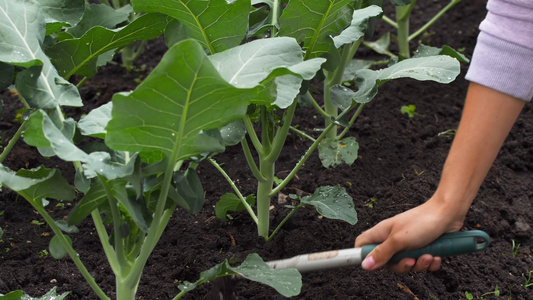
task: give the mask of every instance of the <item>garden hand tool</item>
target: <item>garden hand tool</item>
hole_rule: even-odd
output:
[[[272,269],[279,269],[296,268],[300,273],[353,265],[359,265],[364,259],[378,244],[372,244],[357,248],[352,248],[299,255],[291,258],[266,262]],[[393,256],[389,262],[396,263],[405,258],[417,258],[425,254],[442,257],[471,253],[482,251],[487,247],[490,241],[489,237],[485,232],[478,230],[450,233],[446,233],[430,244],[424,247],[418,249],[401,251]]]
[[[364,259],[378,244],[372,244],[357,248],[351,248],[306,254],[295,256],[291,258],[271,261],[266,263],[273,269],[280,269],[295,268],[301,273],[354,265],[359,265]],[[396,254],[391,258],[390,263],[396,263],[405,258],[418,258],[424,254],[430,254],[434,256],[444,257],[470,253],[480,252],[486,249],[490,241],[490,237],[484,231],[476,230],[443,234],[438,239],[426,246],[418,249],[402,251]],[[214,285],[207,299],[226,300],[232,300],[237,299],[235,293],[234,285],[238,280],[238,276],[225,276],[212,281]]]

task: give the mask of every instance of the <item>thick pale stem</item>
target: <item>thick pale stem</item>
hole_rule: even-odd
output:
[[[127,300],[135,300],[135,297],[137,290],[138,283],[134,288],[131,288],[117,277],[116,278],[116,299]]]
[[[410,5],[402,6],[396,6],[397,30],[399,51],[400,56],[406,58],[410,58],[409,39],[409,34],[410,16],[413,8],[417,0],[413,0]]]
[[[269,217],[271,201],[271,197],[270,195],[273,187],[274,179],[274,175],[275,167],[273,163],[265,163],[263,161],[260,167],[260,171],[262,175],[265,179],[258,182],[257,194],[257,199],[258,235],[267,239],[269,235]]]

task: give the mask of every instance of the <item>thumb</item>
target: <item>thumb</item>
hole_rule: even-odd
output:
[[[364,270],[375,270],[381,267],[387,263],[395,253],[402,249],[395,243],[391,237],[391,226],[387,221],[383,221],[374,227],[364,232],[356,238],[355,247],[360,247],[364,245],[382,243],[373,249],[363,261],[361,265]]]
[[[378,269],[385,265],[392,257],[396,253],[401,250],[391,241],[390,237],[381,244],[375,247],[367,256],[363,261],[361,265],[363,269],[371,271]]]

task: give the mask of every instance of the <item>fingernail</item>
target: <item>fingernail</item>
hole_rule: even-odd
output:
[[[368,270],[372,270],[376,264],[375,259],[374,260],[373,256],[367,256],[363,261],[361,265],[363,269]]]
[[[429,268],[431,261],[432,263],[432,260],[426,259],[424,260],[423,261],[423,266],[427,268],[428,266]]]

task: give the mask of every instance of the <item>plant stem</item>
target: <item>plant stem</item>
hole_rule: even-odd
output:
[[[460,2],[462,0],[452,0],[450,3],[443,8],[431,19],[413,34],[409,35],[408,40],[410,41],[412,40],[425,31],[432,25],[450,9],[456,4]]]
[[[382,18],[382,20],[388,24],[396,29],[398,28],[398,24],[395,21],[384,15]]]
[[[316,111],[325,118],[329,118],[329,116],[320,106],[316,101],[309,91],[307,92],[307,96],[310,100],[311,98],[311,102]]]
[[[258,235],[265,238],[265,240],[268,239],[269,233],[269,220],[271,200],[271,193],[273,186],[274,180],[274,176],[275,164],[261,159],[260,171],[262,176],[266,179],[258,181],[257,193],[257,219]]]
[[[118,263],[118,273],[115,273],[116,279],[121,278],[126,276],[129,272],[131,268],[131,263],[127,259],[125,254],[123,240],[120,233],[120,226],[122,221],[118,207],[118,202],[113,193],[111,188],[106,180],[103,176],[99,175],[98,177],[104,187],[106,193],[110,208],[113,221],[114,241],[115,247],[116,260]]]
[[[108,261],[114,274],[118,274],[120,268],[117,260],[115,251],[109,242],[109,238],[98,209],[95,209],[91,214],[96,229]]]
[[[327,136],[329,131],[338,125],[331,123],[320,135],[313,143],[308,149],[304,155],[297,164],[282,182],[271,191],[270,196],[272,196],[280,192],[292,179],[304,164],[305,162],[316,148],[321,141]]]
[[[26,119],[17,130],[16,132],[10,140],[0,155],[0,163],[4,161],[4,160],[13,148],[17,142],[28,125],[28,121]]]
[[[247,132],[254,147],[260,156],[261,155],[262,155],[264,151],[263,146],[259,140],[249,116],[247,114],[243,119],[243,121],[247,130]]]
[[[258,219],[253,210],[250,206],[246,201],[245,199],[238,188],[228,175],[214,159],[208,158],[208,161],[220,172],[230,185],[235,192],[238,197],[256,224],[258,223]]]
[[[333,72],[329,72],[325,71],[326,77],[324,84],[324,109],[326,113],[329,117],[325,118],[325,124],[326,128],[331,122],[331,118],[337,118],[338,114],[338,108],[331,102],[331,98],[330,89],[335,85],[341,84],[345,70],[363,40],[363,36],[351,45],[343,45],[341,53],[341,60],[338,68]],[[337,130],[331,130],[328,135],[328,138],[333,139],[337,139]]]
[[[346,127],[344,129],[339,135],[339,139],[341,139],[346,135],[353,124],[357,118],[360,114],[365,104],[363,103],[361,104],[360,104],[358,108],[352,117],[349,122],[349,125]]]
[[[274,0],[273,2],[271,16],[272,14],[272,19],[271,24],[272,22],[273,27],[271,31],[271,37],[275,37],[277,34],[277,29],[279,28],[279,24],[278,23],[281,11],[281,5],[280,0]]]
[[[76,265],[80,272],[87,282],[96,293],[100,299],[111,300],[101,289],[95,281],[82,262],[79,257],[79,256],[72,247],[71,243],[69,242],[51,217],[43,206],[39,204],[30,197],[24,193],[20,193],[39,213],[43,217],[54,233],[59,239],[61,243],[66,250],[68,254]]]
[[[267,242],[271,240],[277,233],[291,216],[299,209],[305,205],[301,203],[300,204],[293,208],[287,215],[280,223],[275,229],[272,233],[266,240]]]
[[[313,142],[317,139],[315,139],[311,136],[300,130],[296,128],[291,126],[291,128],[290,129],[303,137],[306,138],[312,142]]]
[[[242,141],[241,140],[241,145],[247,162],[253,174],[256,179],[261,180],[263,180],[262,175],[259,170],[254,160],[247,141],[244,137]]]
[[[410,16],[413,8],[417,0],[413,0],[410,5],[401,6],[397,6],[396,9],[397,32],[398,37],[399,55],[405,58],[410,58],[409,39],[409,30]]]

